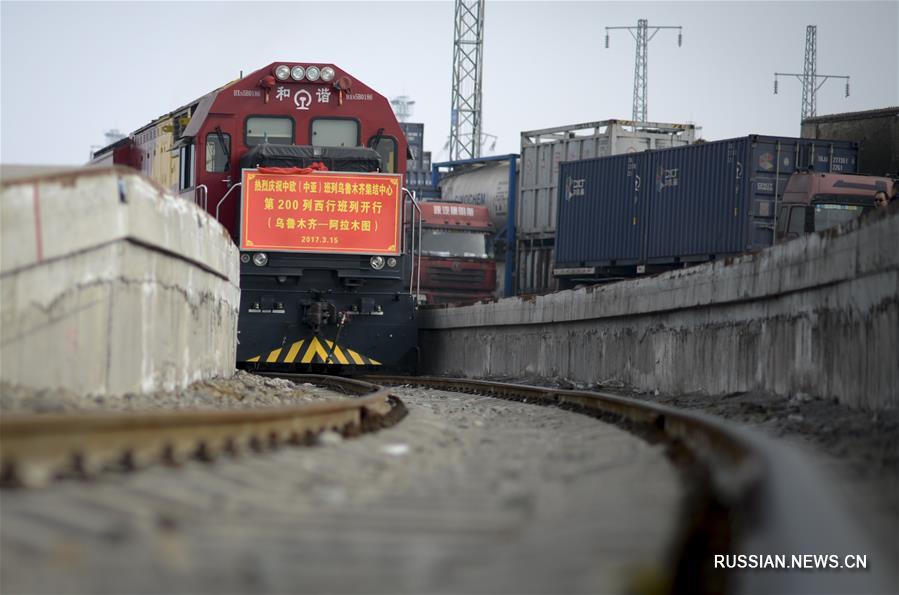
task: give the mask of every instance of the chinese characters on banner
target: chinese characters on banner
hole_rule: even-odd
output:
[[[241,249],[366,254],[399,254],[401,233],[400,206],[400,176],[396,174],[366,174],[318,173],[303,175],[270,174],[252,170],[244,170],[243,177],[241,215]]]

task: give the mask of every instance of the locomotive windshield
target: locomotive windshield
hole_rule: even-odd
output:
[[[447,230],[424,229],[421,238],[422,254],[430,256],[474,258],[486,259],[491,257],[492,246],[485,233]]]
[[[356,120],[329,118],[316,118],[312,120],[311,133],[312,145],[322,147],[356,147],[359,143],[359,124]]]
[[[285,116],[253,116],[246,119],[245,139],[247,146],[254,146],[262,143],[281,144],[292,144],[294,136],[294,122],[292,118]]]

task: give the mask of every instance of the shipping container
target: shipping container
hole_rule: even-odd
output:
[[[541,294],[555,291],[558,287],[558,282],[553,275],[554,257],[554,238],[524,237],[526,238],[517,238],[516,244],[515,277],[515,291],[517,295],[534,294]]]
[[[808,118],[802,121],[801,137],[812,139],[839,139],[859,142],[858,173],[878,176],[887,175],[899,177],[899,107],[890,107],[881,109],[825,115]]]
[[[607,120],[541,130],[521,132],[521,153],[522,164],[517,215],[517,232],[520,237],[550,237],[555,233],[556,199],[558,192],[558,180],[559,164],[563,162],[686,145],[694,143],[696,132],[695,126],[690,124],[652,123],[639,123],[617,120]]]
[[[404,133],[408,142],[409,148],[413,155],[412,161],[407,165],[407,169],[413,169],[420,172],[423,168],[423,133],[424,123],[401,122],[400,126]]]
[[[517,293],[543,293],[555,290],[557,285],[552,273],[554,259],[554,241],[556,225],[559,167],[561,162],[620,154],[631,154],[649,150],[690,145],[697,139],[698,128],[691,124],[661,123],[640,123],[622,120],[606,120],[524,132],[521,136],[521,166],[516,213],[517,234],[515,283]]]
[[[776,205],[793,171],[811,169],[821,172],[856,173],[858,144],[846,141],[823,141],[755,135],[676,148],[563,163],[560,170],[555,276],[580,279],[638,272],[645,266],[647,272],[739,253],[772,245]]]

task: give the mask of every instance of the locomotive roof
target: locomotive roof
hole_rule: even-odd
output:
[[[323,162],[330,170],[368,172],[377,170],[381,168],[381,159],[379,153],[373,149],[360,147],[319,147],[262,143],[251,148],[240,158],[240,168],[245,169],[260,166],[308,166],[314,162]]]
[[[215,99],[219,93],[242,79],[236,79],[215,90],[174,110],[160,116],[132,132],[126,137],[95,151],[92,155],[95,157],[127,143],[136,135],[155,125],[160,121],[193,108],[190,121],[182,134],[181,138],[193,137],[197,132]]]
[[[212,91],[200,97],[154,119],[148,123],[136,129],[125,138],[103,147],[92,154],[94,159],[120,146],[125,145],[137,135],[155,126],[164,119],[187,115],[190,119],[178,138],[174,138],[173,150],[197,135],[217,97],[220,93],[247,78],[268,72],[276,65],[284,62],[273,62],[258,69],[231,81]],[[406,152],[409,159],[413,157],[411,148],[407,146]]]

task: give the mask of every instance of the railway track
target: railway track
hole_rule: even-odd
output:
[[[652,585],[649,590],[700,593],[710,592],[847,593],[851,592],[894,593],[899,585],[899,578],[888,555],[878,552],[874,557],[878,562],[865,573],[848,573],[839,569],[823,572],[745,571],[716,572],[711,562],[716,554],[750,555],[781,554],[789,556],[823,552],[845,554],[875,551],[869,539],[861,534],[855,522],[836,500],[824,479],[800,453],[754,432],[706,415],[603,392],[568,390],[498,382],[436,377],[409,377],[380,375],[366,378],[379,384],[423,386],[558,407],[583,413],[623,427],[649,441],[665,443],[670,458],[679,464],[687,477],[689,494],[677,545],[675,566],[667,580]]]
[[[204,411],[199,410],[157,413],[121,413],[42,415],[23,414],[5,415],[0,420],[0,485],[43,486],[54,478],[70,476],[91,476],[105,469],[133,469],[157,462],[178,463],[190,458],[209,460],[224,454],[285,444],[310,444],[322,432],[328,430],[351,436],[396,423],[403,415],[402,402],[389,396],[387,389],[361,381],[321,375],[295,375],[294,380],[312,383],[357,396],[353,399],[265,409]]]
[[[824,552],[863,553],[871,551],[839,507],[829,500],[818,478],[795,453],[757,435],[704,415],[599,392],[566,390],[493,382],[442,378],[380,376],[354,380],[291,374],[270,374],[291,380],[324,384],[362,396],[358,399],[283,409],[142,416],[83,416],[84,426],[59,417],[39,419],[4,419],[0,428],[4,475],[8,480],[35,486],[56,475],[81,474],[107,466],[136,466],[153,460],[176,461],[189,456],[208,460],[220,453],[284,442],[310,443],[318,432],[329,429],[350,435],[397,422],[406,409],[384,386],[420,387],[556,407],[588,415],[618,426],[664,449],[681,470],[687,494],[672,547],[675,554],[671,569],[629,583],[631,590],[650,592],[889,592],[889,579],[876,567],[869,573],[716,571],[710,562],[717,553],[807,554]],[[339,528],[371,523],[377,512],[365,509],[355,521],[336,523]],[[428,588],[417,583],[413,590]]]

